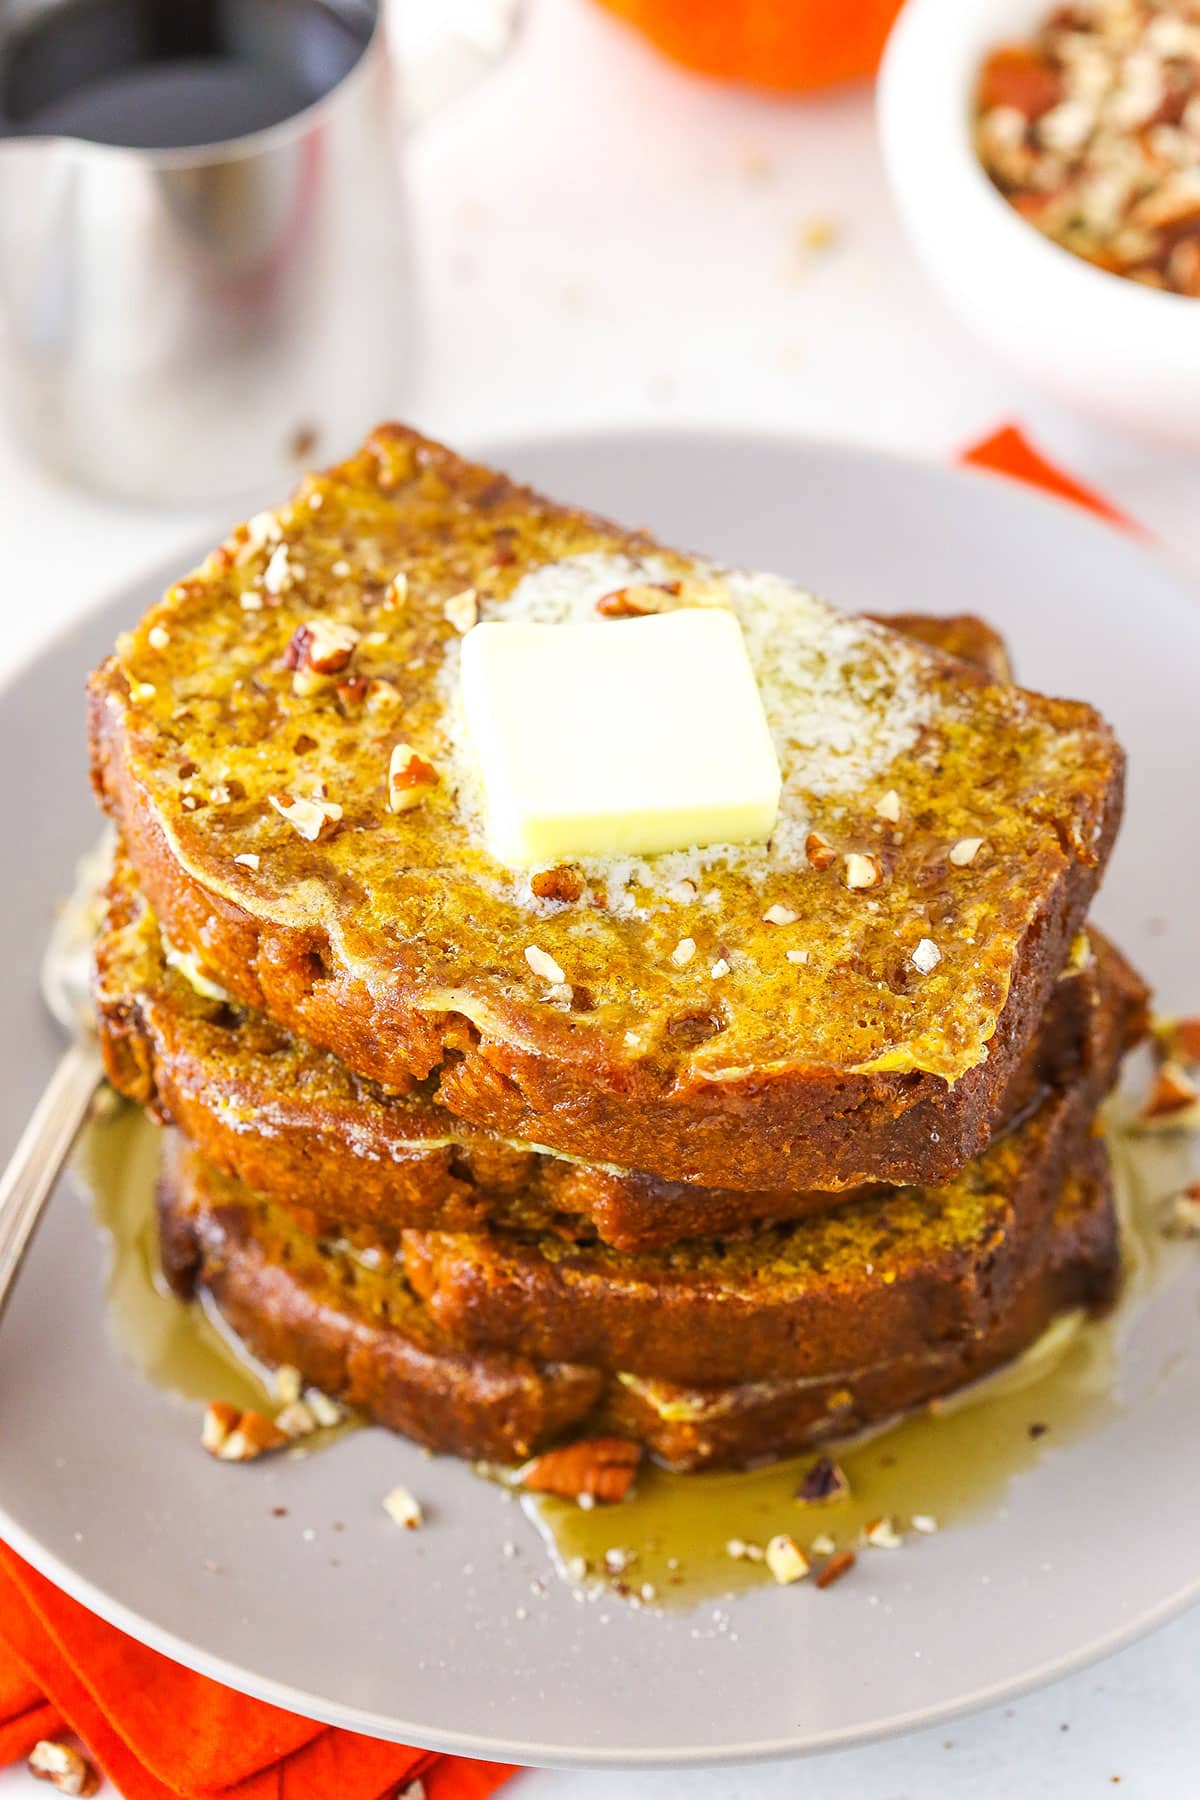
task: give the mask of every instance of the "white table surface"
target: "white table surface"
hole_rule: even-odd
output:
[[[410,394],[394,404],[426,429],[468,446],[494,436],[635,422],[724,424],[846,438],[939,457],[1015,417],[1047,452],[1110,494],[1200,570],[1200,462],[1130,441],[1073,417],[1024,387],[977,348],[930,294],[902,243],[884,191],[866,94],[792,106],[726,91],[675,73],[583,0],[536,0],[523,40],[502,71],[412,139],[409,168],[426,318]],[[1100,1667],[1013,1705],[898,1741],[795,1765],[682,1776],[525,1774],[511,1791],[522,1800],[719,1799],[954,1800],[1069,1799],[1108,1792],[1164,1800],[1200,1794],[1200,1615],[1193,1615]],[[0,675],[5,675],[97,595],[230,519],[229,512],[134,512],[70,491],[36,471],[0,433]],[[839,241],[822,255],[802,250],[802,227],[816,216],[834,221]],[[21,1773],[0,1774],[0,1800],[46,1793]],[[1131,1555],[1141,1527],[1152,1528],[1153,1475],[1148,1475],[1147,1519],[1131,1522]]]

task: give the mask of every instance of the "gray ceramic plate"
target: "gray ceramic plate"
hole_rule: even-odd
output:
[[[69,1182],[54,1200],[0,1333],[0,1533],[89,1606],[171,1655],[256,1695],[363,1732],[529,1763],[680,1763],[788,1755],[910,1728],[1049,1679],[1159,1623],[1200,1594],[1198,1261],[1183,1260],[1126,1333],[1116,1416],[1013,1482],[1005,1509],[892,1557],[871,1552],[870,1576],[826,1596],[771,1588],[737,1600],[722,1631],[707,1606],[688,1616],[579,1604],[561,1583],[530,1595],[540,1547],[518,1509],[453,1461],[433,1461],[379,1432],[356,1433],[331,1453],[231,1472],[198,1453],[196,1415],[141,1382],[108,1343],[101,1304],[103,1253]],[[1200,611],[1195,595],[1147,549],[1077,511],[999,480],[829,445],[660,432],[500,445],[497,460],[552,492],[734,561],[780,568],[853,608],[977,609],[1005,630],[1028,684],[1088,697],[1106,709],[1132,752],[1128,820],[1098,914],[1176,1005],[1200,1009],[1200,837],[1195,828]],[[81,688],[86,670],[169,578],[193,560],[188,552],[121,595],[47,652],[0,700],[0,813],[8,867],[0,993],[0,1147],[12,1145],[57,1045],[36,997],[36,962],[55,900],[96,828],[85,783]],[[417,1536],[396,1532],[378,1502],[399,1481],[423,1495],[431,1523]]]

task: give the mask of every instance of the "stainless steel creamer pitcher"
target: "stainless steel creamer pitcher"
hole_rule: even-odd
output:
[[[347,450],[370,424],[401,404],[411,341],[411,285],[398,154],[398,99],[379,0],[0,0],[0,371],[7,417],[28,444],[62,476],[119,497],[151,502],[198,502],[276,485],[306,463]]]

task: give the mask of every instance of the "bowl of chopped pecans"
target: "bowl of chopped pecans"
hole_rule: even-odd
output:
[[[889,43],[879,83],[879,123],[890,183],[906,230],[927,272],[955,313],[1010,364],[1079,408],[1159,439],[1200,449],[1200,0],[912,0],[908,0]]]

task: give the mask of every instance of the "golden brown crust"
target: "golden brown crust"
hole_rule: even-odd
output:
[[[1094,892],[1094,874],[1076,865],[1028,926],[1013,964],[1010,993],[988,1046],[988,1058],[950,1086],[928,1073],[835,1072],[823,1069],[751,1075],[687,1093],[639,1096],[634,1110],[610,1089],[583,1086],[564,1065],[530,1056],[514,1045],[491,1045],[463,1055],[442,1069],[437,1095],[451,1109],[507,1137],[544,1142],[583,1159],[602,1161],[615,1156],[680,1181],[754,1190],[764,1185],[843,1191],[873,1182],[934,1184],[949,1181],[985,1146]]]
[[[803,1384],[773,1383],[702,1389],[608,1378],[574,1365],[540,1366],[520,1356],[463,1350],[437,1329],[395,1270],[377,1274],[357,1264],[349,1281],[346,1252],[308,1240],[279,1210],[226,1179],[172,1138],[159,1195],[164,1266],[181,1296],[207,1290],[235,1331],[263,1361],[296,1366],[304,1379],[377,1421],[439,1451],[500,1462],[516,1461],[562,1440],[609,1430],[639,1441],[670,1466],[686,1470],[747,1464],[800,1451],[831,1436],[846,1435],[961,1386],[1025,1349],[1063,1308],[1106,1303],[1116,1278],[1117,1235],[1102,1146],[1091,1145],[1064,1187],[1042,1261],[1025,1273],[986,1333],[931,1357],[905,1357],[887,1367],[855,1367]]]
[[[110,1079],[122,1093],[178,1126],[210,1160],[248,1185],[354,1225],[466,1232],[490,1223],[591,1235],[624,1250],[656,1248],[687,1238],[741,1231],[765,1221],[804,1217],[845,1197],[818,1190],[748,1192],[684,1185],[651,1175],[578,1163],[511,1143],[478,1130],[419,1094],[396,1096],[351,1075],[329,1052],[312,1050],[260,1016],[203,995],[165,961],[159,929],[137,892],[128,863],[119,853],[104,926],[96,944],[95,1014]],[[1003,1121],[1027,1112],[1049,1086],[1065,1086],[1103,1061],[1114,1028],[1129,1043],[1145,1030],[1146,989],[1114,947],[1094,932],[1086,966],[1056,983],[1045,1019],[1001,1104]]]
[[[1022,1277],[987,1329],[933,1356],[909,1358],[804,1385],[771,1382],[732,1389],[674,1387],[667,1383],[619,1381],[607,1391],[605,1426],[648,1445],[664,1464],[685,1470],[736,1465],[796,1454],[824,1441],[849,1437],[924,1403],[953,1393],[1013,1359],[1035,1342],[1056,1315],[1071,1308],[1102,1309],[1113,1300],[1119,1273],[1119,1237],[1104,1147],[1093,1141],[1065,1183],[1054,1222],[1051,1244],[1039,1265]]]
[[[203,1289],[210,1294],[233,1330],[264,1363],[299,1367],[305,1382],[435,1449],[473,1458],[512,1460],[568,1432],[592,1413],[605,1383],[597,1372],[574,1367],[537,1367],[524,1357],[462,1351],[435,1325],[400,1277],[374,1278],[368,1268],[325,1256],[287,1217],[235,1183],[227,1182],[173,1134],[169,1137],[158,1201],[163,1272],[180,1298]]]
[[[1004,638],[984,620],[973,614],[936,615],[910,612],[888,613],[872,612],[869,616],[879,623],[919,640],[940,653],[958,658],[982,670],[994,681],[1012,683],[1015,674]]]
[[[706,875],[723,904],[694,925],[701,953],[682,971],[666,951],[683,934],[676,902],[605,907],[522,902],[469,832],[451,781],[397,822],[380,800],[395,716],[433,761],[446,728],[430,673],[452,653],[445,599],[470,582],[490,617],[527,572],[578,554],[652,556],[649,541],[553,505],[397,427],[384,428],[350,464],[312,481],[279,526],[291,576],[278,594],[265,579],[279,548],[242,532],[157,607],[92,683],[92,746],[96,785],[127,841],[145,891],[175,941],[236,995],[367,1076],[398,1087],[435,1075],[441,1100],[468,1120],[509,1136],[679,1180],[747,1189],[949,1179],[982,1144],[1099,878],[1119,819],[1123,760],[1109,730],[1089,708],[1022,694],[875,627],[842,624],[800,595],[790,601],[849,658],[846,691],[879,693],[870,717],[919,719],[868,793],[802,791],[809,817],[841,849],[872,847],[886,868],[874,910],[843,884],[839,864],[819,874],[780,851],[750,873],[728,865]],[[297,630],[319,612],[385,640],[363,673],[385,672],[398,698],[392,723],[332,691],[295,693],[285,653]],[[267,802],[312,775],[336,785],[341,819],[309,845]],[[813,960],[803,980],[761,914],[775,900],[791,909]],[[549,1004],[522,956],[534,940],[568,971],[570,1005]],[[410,576],[402,629],[381,624],[384,568]],[[968,867],[949,868],[948,846],[978,826],[988,849]],[[904,827],[885,832],[874,785],[901,792]],[[726,938],[735,963],[715,1005],[706,970]],[[917,981],[908,954],[928,934],[939,943],[940,965]]]
[[[1123,1046],[1115,1019],[1094,1074],[1047,1098],[1027,1120],[998,1139],[947,1188],[902,1188],[729,1240],[698,1240],[635,1255],[531,1232],[403,1233],[406,1276],[437,1319],[457,1340],[491,1348],[516,1348],[540,1360],[567,1360],[691,1385],[812,1376],[828,1369],[940,1354],[991,1330],[993,1318],[1042,1251],[1065,1175],[1090,1139],[1098,1096],[1113,1081]]]

